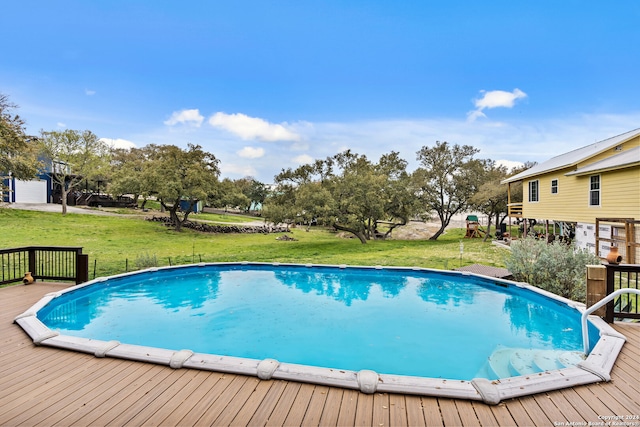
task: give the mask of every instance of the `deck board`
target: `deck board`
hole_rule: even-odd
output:
[[[302,425],[303,420],[315,387],[308,384],[301,384],[297,394],[292,404],[284,423],[284,425]]]
[[[304,417],[302,423],[304,425],[319,425],[320,420],[322,417],[322,412],[324,411],[324,407],[329,389],[329,387],[323,386],[315,386],[312,393],[311,398]]]
[[[371,395],[357,394],[357,404],[355,416],[355,426],[361,426],[365,427],[373,425],[373,400]]]
[[[368,395],[352,390],[278,380],[262,381],[254,377],[184,369],[175,370],[165,366],[107,358],[34,345],[21,328],[12,320],[47,293],[62,289],[64,285],[40,283],[31,286],[18,285],[0,289],[0,425],[42,426],[105,425],[158,426],[189,425],[311,425],[436,426],[551,425],[555,422],[597,422],[600,415],[640,415],[640,324],[617,323],[613,326],[628,338],[611,373],[612,381],[577,387],[504,401],[492,407],[479,402],[422,396],[382,393]]]
[[[329,388],[327,398],[325,402],[325,408],[339,408],[341,404],[344,392],[344,389],[334,388]],[[338,425],[338,418],[339,412],[335,411],[323,410],[322,416],[320,420],[319,425],[326,426],[333,426]]]
[[[344,390],[343,394],[343,398],[339,410],[338,417],[338,421],[337,425],[342,426],[347,426],[354,425],[355,421],[357,402],[359,393],[353,390]]]
[[[270,416],[278,402],[286,386],[287,382],[283,381],[273,381],[267,393],[260,403],[252,417],[247,424],[252,425],[266,425],[267,421],[269,420]]]
[[[479,422],[481,426],[494,426],[498,425],[496,420],[489,406],[479,402],[473,402],[473,407]]]
[[[536,401],[533,396],[528,396],[518,399],[531,420],[532,425],[552,425],[553,423],[544,410],[540,406]]]
[[[511,414],[509,410],[513,405],[513,402],[508,402],[512,405],[506,405],[508,404],[503,402],[490,408],[493,414],[496,419],[497,425],[504,426],[517,425]]]
[[[437,398],[424,396],[421,398],[425,421],[427,426],[444,426],[444,418]]]
[[[294,402],[302,384],[294,382],[285,382],[285,388],[281,396],[265,425],[271,427],[284,425],[292,405],[291,402]]]
[[[370,425],[377,426],[390,426],[389,399],[389,394],[385,393],[375,393],[373,396],[373,405],[372,424]]]
[[[415,396],[407,395],[405,397],[405,401],[407,417],[407,425],[419,427],[422,426],[426,426],[424,411],[422,400],[420,396]],[[438,419],[441,420],[440,416]]]
[[[461,420],[461,425],[472,426],[479,426],[481,425],[480,421],[477,416],[472,402],[459,400],[454,402]]]
[[[396,394],[390,394],[389,397],[389,426],[401,426],[408,425],[408,412],[407,403],[404,396]]]
[[[452,426],[463,425],[460,415],[456,406],[455,400],[446,398],[437,398],[440,409],[441,415],[443,420],[443,424],[447,426]]]
[[[203,371],[204,377],[193,383],[191,383],[185,393],[188,394],[183,403],[175,407],[169,406],[171,409],[169,413],[165,410],[156,414],[144,424],[151,425],[179,425],[177,424],[189,425],[185,419],[188,416],[194,416],[193,425],[203,412],[212,402],[211,400],[224,391],[229,384],[225,379],[224,375],[220,374],[213,376],[208,372]]]

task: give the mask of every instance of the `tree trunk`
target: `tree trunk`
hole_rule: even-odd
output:
[[[437,240],[440,235],[442,235],[445,229],[448,224],[442,224],[440,228],[434,235],[429,238],[429,240]]]
[[[61,188],[61,194],[62,214],[66,216],[67,210],[67,198],[70,191],[70,188],[66,188],[66,187],[65,183],[62,183]]]
[[[191,201],[187,210],[184,214],[182,221],[182,223],[186,222],[188,220],[188,216],[193,212],[193,207],[195,203],[196,202]]]
[[[366,244],[367,242],[366,236],[361,232],[347,228],[336,223],[335,224],[334,222],[333,227],[337,229],[337,230],[344,231],[354,234],[360,240],[362,244]]]
[[[175,205],[171,208],[170,212],[170,216],[175,230],[176,231],[180,232],[181,230],[182,223],[180,219],[177,214],[177,205]]]
[[[177,214],[177,210],[179,206],[179,203],[175,203],[169,208],[164,201],[165,200],[159,199],[161,206],[164,210],[169,212],[170,217],[172,225],[173,225],[175,230],[177,231],[181,231],[181,228],[182,224]]]
[[[486,232],[484,237],[483,242],[486,242],[491,234],[492,215],[490,212],[488,215],[488,223]]]

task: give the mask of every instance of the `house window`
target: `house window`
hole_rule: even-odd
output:
[[[557,179],[553,179],[551,182],[551,193],[553,194],[557,194],[558,192],[558,181]]]
[[[528,185],[529,187],[529,202],[537,202],[539,199],[539,182],[540,181],[537,180],[533,181],[529,181]]]
[[[590,177],[590,185],[589,202],[589,206],[600,206],[600,175],[595,175]]]

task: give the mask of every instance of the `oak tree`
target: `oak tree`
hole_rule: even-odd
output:
[[[40,145],[47,163],[53,181],[58,184],[61,191],[62,214],[67,214],[67,197],[72,190],[78,189],[83,182],[93,180],[106,174],[109,167],[109,146],[90,131],[66,130],[62,131],[41,131]]]
[[[470,200],[481,185],[486,161],[472,158],[480,150],[468,145],[450,145],[446,142],[437,141],[434,147],[423,146],[416,154],[421,166],[413,174],[415,184],[418,189],[418,197],[425,213],[435,213],[440,220],[441,225],[439,229],[429,240],[436,240],[442,234],[455,214],[466,211],[470,204]]]
[[[189,144],[186,150],[173,145],[151,146],[149,172],[147,176],[149,180],[148,184],[160,202],[162,207],[169,212],[172,224],[179,231],[199,200],[205,201],[216,185],[220,171],[218,166],[219,161],[214,155],[203,150],[201,146]],[[181,201],[185,204],[186,208],[181,208]]]
[[[25,134],[25,123],[21,117],[12,111],[18,107],[10,101],[8,96],[0,93],[0,173],[5,177],[11,176],[18,179],[27,180],[35,177],[39,166],[37,159],[37,146],[34,142],[34,139],[29,137]],[[0,181],[0,188],[3,182]]]

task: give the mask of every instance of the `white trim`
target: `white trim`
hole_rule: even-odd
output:
[[[589,182],[588,195],[588,207],[593,208],[597,208],[601,207],[602,203],[602,178],[601,174],[593,174],[589,175],[589,179],[588,184]],[[598,204],[591,204],[592,198],[591,198],[593,190],[598,192]],[[592,182],[592,177],[598,177],[598,189],[594,190],[591,188]]]
[[[528,188],[528,202],[531,203],[538,203],[540,200],[540,184],[539,179],[534,179],[536,180],[531,180],[527,181],[528,183],[527,190]],[[535,182],[535,191],[536,199],[532,201],[532,184],[534,184]]]

